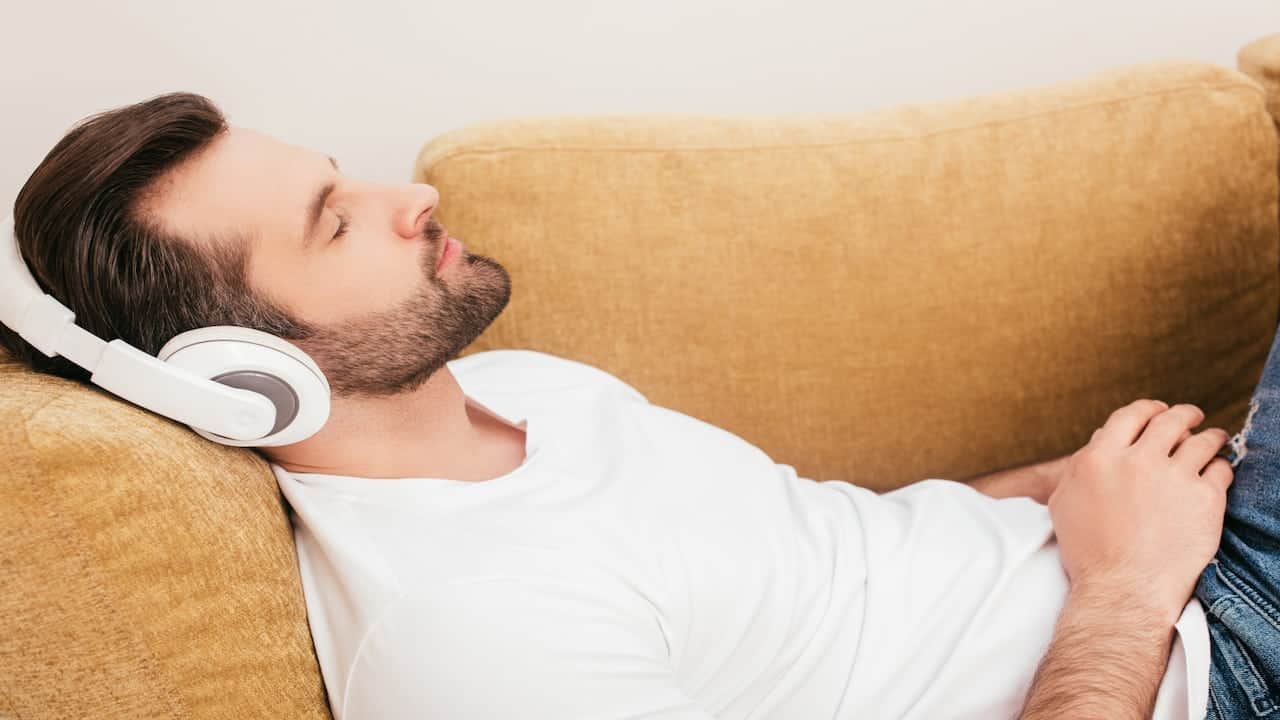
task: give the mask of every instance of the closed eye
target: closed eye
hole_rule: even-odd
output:
[[[339,224],[337,230],[331,240],[336,240],[345,235],[349,227],[348,221],[346,217],[340,214],[339,216]]]

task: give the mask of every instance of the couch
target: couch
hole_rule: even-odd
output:
[[[434,184],[443,196],[437,217],[472,250],[499,259],[512,275],[509,307],[463,355],[496,348],[530,348],[586,362],[621,377],[651,400],[737,433],[806,478],[886,490],[928,477],[963,481],[984,472],[1067,454],[1084,444],[1110,411],[1140,396],[1196,404],[1207,410],[1206,424],[1238,431],[1280,319],[1280,33],[1244,45],[1235,69],[1197,61],[1157,60],[1041,87],[856,113],[731,116],[671,114],[534,117],[473,125],[432,138],[418,154],[412,178]],[[0,718],[328,718],[327,698],[310,638],[287,505],[261,455],[205,442],[188,429],[90,387],[33,373],[6,359],[0,370]]]

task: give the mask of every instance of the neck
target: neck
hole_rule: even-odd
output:
[[[434,477],[481,480],[501,452],[496,438],[505,437],[505,448],[511,448],[512,433],[524,434],[468,405],[465,395],[447,366],[432,375],[418,390],[396,396],[375,398],[333,398],[329,420],[317,434],[299,443],[271,448],[258,448],[263,455],[289,472],[317,473],[372,478]]]

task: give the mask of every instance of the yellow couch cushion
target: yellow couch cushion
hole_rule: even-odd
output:
[[[882,491],[927,477],[957,478],[1074,451],[1114,409],[1143,395],[1202,405],[1209,425],[1240,426],[1278,320],[1277,137],[1261,86],[1238,71],[1194,62],[1152,62],[1038,89],[858,114],[725,117],[682,115],[542,117],[477,125],[437,137],[422,148],[413,177],[437,186],[442,198],[437,218],[470,250],[500,260],[513,276],[511,305],[466,353],[506,347],[535,349],[591,363],[619,376],[658,403],[731,430],[811,479],[842,479]]]
[[[273,474],[256,452],[213,445],[184,427],[78,383],[31,372],[0,356],[0,444],[5,459],[0,485],[0,716],[29,720],[63,718],[329,718],[325,695],[310,635],[290,526]]]

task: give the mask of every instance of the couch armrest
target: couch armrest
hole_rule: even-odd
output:
[[[1242,47],[1237,56],[1237,66],[1244,73],[1259,82],[1267,94],[1267,108],[1280,130],[1280,33],[1274,33],[1259,38]]]

